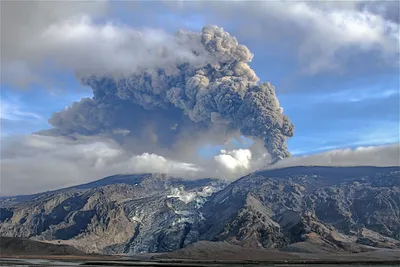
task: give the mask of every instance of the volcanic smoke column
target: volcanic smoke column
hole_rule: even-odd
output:
[[[137,140],[148,147],[172,147],[182,138],[196,138],[216,128],[225,130],[218,132],[226,138],[236,131],[250,138],[263,140],[266,149],[274,161],[290,156],[286,144],[286,138],[293,136],[294,127],[283,113],[276,96],[274,87],[269,83],[259,83],[259,79],[248,64],[252,59],[253,55],[246,46],[238,44],[237,40],[222,29],[216,26],[208,26],[203,28],[201,33],[179,31],[173,38],[175,47],[182,49],[182,57],[171,58],[171,51],[168,46],[152,47],[159,56],[161,62],[154,62],[154,68],[147,67],[129,74],[103,73],[104,74],[86,72],[77,74],[82,83],[92,88],[94,96],[75,103],[67,109],[54,114],[48,121],[55,127],[45,134],[66,135],[74,134],[89,135],[105,135],[116,138],[123,132],[126,136]]]

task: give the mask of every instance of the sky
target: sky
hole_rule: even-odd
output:
[[[112,70],[135,71],[139,67],[158,63],[158,59],[148,51],[162,44],[167,44],[178,30],[201,32],[204,26],[215,25],[221,27],[249,49],[254,56],[249,64],[261,82],[271,82],[284,113],[294,126],[294,136],[287,139],[288,150],[295,158],[328,151],[346,151],[360,147],[391,147],[391,154],[399,142],[400,97],[399,62],[399,1],[319,1],[315,2],[245,1],[224,2],[220,1],[61,1],[57,2],[37,1],[2,2],[1,96],[2,194],[28,193],[60,187],[100,178],[113,172],[164,171],[174,174],[181,174],[183,168],[187,176],[200,176],[188,173],[212,166],[216,173],[206,175],[236,178],[261,166],[257,156],[251,148],[254,142],[242,136],[219,143],[203,141],[196,149],[196,155],[178,157],[152,151],[129,151],[123,145],[107,140],[100,141],[85,137],[79,143],[30,134],[53,128],[49,121],[55,112],[64,110],[75,101],[93,97],[92,89],[80,83],[75,74],[87,71]],[[79,166],[70,160],[77,153],[92,153],[93,144],[106,150],[113,165],[110,171],[104,172],[99,162],[97,152],[88,156],[90,163]],[[44,161],[54,157],[59,160],[54,164],[75,170],[57,181],[57,170],[51,170],[44,162],[42,168],[32,169],[33,157],[40,151]],[[45,176],[34,190],[21,186],[26,180],[35,179]],[[189,56],[178,46],[172,46],[171,59]],[[57,146],[65,147],[74,146],[69,155],[61,155]],[[39,145],[45,143],[54,148],[45,149]],[[158,168],[152,169],[156,161]]]

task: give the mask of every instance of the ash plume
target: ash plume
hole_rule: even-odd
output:
[[[77,134],[89,136],[102,135],[112,138],[137,152],[156,152],[163,155],[162,151],[195,151],[200,143],[220,142],[241,134],[256,140],[262,140],[273,161],[290,156],[286,144],[286,138],[293,136],[294,127],[283,113],[276,96],[274,87],[269,83],[260,83],[258,77],[248,64],[252,59],[253,55],[246,46],[238,44],[237,40],[218,26],[207,26],[199,33],[179,31],[174,37],[175,47],[180,47],[190,52],[191,56],[185,56],[172,60],[170,46],[166,45],[151,47],[160,59],[160,63],[154,62],[154,67],[147,66],[128,73],[118,73],[80,72],[77,76],[83,84],[92,88],[94,96],[74,103],[67,109],[56,113],[49,120],[54,128],[40,133],[54,135],[70,135]]]

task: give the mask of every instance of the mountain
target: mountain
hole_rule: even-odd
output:
[[[324,167],[308,166],[259,171],[248,175],[230,184],[224,181],[212,179],[186,180],[159,174],[117,175],[87,184],[35,195],[0,199],[0,235],[27,238],[71,245],[86,252],[105,253],[125,253],[130,254],[173,251],[201,240],[230,244],[248,249],[272,249],[284,252],[312,252],[325,253],[342,251],[359,252],[369,251],[373,247],[392,249],[400,247],[400,167]]]
[[[357,252],[363,248],[359,245],[388,248],[400,248],[400,174],[399,167],[388,168],[366,167],[348,167],[344,168],[328,167],[292,167],[283,169],[256,172],[240,179],[213,195],[202,209],[205,218],[204,223],[205,232],[201,238],[205,240],[225,241],[245,247],[274,248],[286,251],[301,252],[324,252],[344,250]]]
[[[196,231],[195,226],[197,221],[201,220],[200,209],[208,196],[227,185],[223,181],[210,179],[190,180],[175,178],[160,174],[139,174],[137,175],[119,175],[108,177],[92,183],[31,196],[5,198],[1,199],[0,235],[6,236],[31,238],[37,240],[59,242],[73,246],[86,252],[103,253],[131,253],[165,251],[173,250],[182,247],[184,242],[194,242],[187,235],[189,231]]]

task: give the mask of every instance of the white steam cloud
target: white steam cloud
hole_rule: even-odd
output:
[[[248,149],[239,149],[230,151],[222,150],[221,149],[221,154],[218,155],[214,157],[214,160],[218,163],[223,167],[230,171],[234,171],[247,170],[250,168],[250,163],[252,156],[251,151]]]

